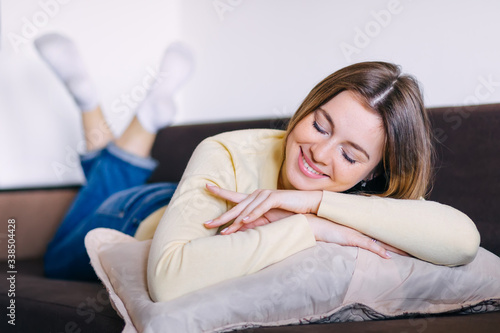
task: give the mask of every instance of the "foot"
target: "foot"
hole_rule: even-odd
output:
[[[98,95],[92,81],[88,75],[83,62],[76,47],[71,40],[66,37],[56,33],[52,33],[41,36],[34,41],[34,45],[41,57],[61,80],[75,101],[78,106],[83,112],[94,110],[98,105]]]
[[[162,59],[159,75],[147,96],[138,108],[137,114],[137,118],[142,126],[149,132],[154,134],[160,129],[169,125],[173,122],[176,111],[176,108],[172,99],[174,94],[188,79],[192,71],[194,61],[192,53],[184,44],[177,42],[169,46],[166,50]]]

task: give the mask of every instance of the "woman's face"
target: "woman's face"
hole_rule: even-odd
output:
[[[325,190],[337,192],[348,190],[362,180],[371,178],[382,157],[385,137],[382,120],[375,112],[363,106],[351,91],[343,91],[318,109],[307,116],[297,124],[288,137],[286,145],[286,156],[281,173],[281,181],[284,188],[302,190]]]

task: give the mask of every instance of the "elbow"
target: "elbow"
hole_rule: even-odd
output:
[[[156,256],[150,252],[150,257],[148,258],[147,271],[147,284],[149,295],[153,302],[164,302],[172,299],[172,289],[168,287],[176,284],[175,277],[172,273],[170,267],[172,264],[172,253]]]
[[[170,300],[179,296],[175,294],[175,289],[168,287],[174,285],[178,285],[178,281],[173,277],[169,276],[164,270],[162,275],[162,270],[156,265],[149,267],[148,265],[147,278],[147,282],[148,290],[150,297],[153,302],[165,302]]]
[[[148,276],[147,281],[148,285],[148,289],[149,295],[152,301],[155,302],[161,302],[166,301],[160,298],[161,293],[158,293],[157,287],[158,285],[156,281],[152,279]]]
[[[147,284],[150,297],[154,302],[164,302],[172,300],[194,290],[190,287],[198,280],[193,279],[192,271],[183,267],[186,261],[183,257],[184,244],[178,244],[175,246],[168,247],[162,252],[156,252],[150,251],[150,256],[148,260],[147,271]],[[197,265],[190,264],[185,266],[192,267]]]
[[[166,300],[162,296],[166,294],[161,291],[161,280],[156,272],[157,270],[157,264],[150,261],[148,261],[147,274],[147,283],[149,295],[153,302],[161,302]]]
[[[480,235],[474,223],[467,217],[467,222],[466,226],[457,236],[454,241],[456,250],[455,253],[455,261],[449,266],[455,266],[464,265],[469,263],[473,261],[476,256],[479,249],[480,243]]]
[[[147,281],[149,294],[152,301],[155,302],[164,302],[168,301],[172,299],[171,297],[167,297],[168,293],[164,289],[164,279],[160,279],[156,276],[152,276],[148,274]]]
[[[469,263],[473,261],[476,256],[479,249],[480,241],[480,237],[479,233],[476,228],[475,231],[469,235],[462,246],[461,255],[462,260],[457,264],[460,265],[464,265]]]

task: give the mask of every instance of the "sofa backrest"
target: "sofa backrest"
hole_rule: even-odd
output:
[[[467,214],[477,225],[482,237],[482,246],[500,256],[500,226],[497,220],[496,205],[500,205],[500,104],[437,108],[429,108],[429,112],[436,141],[437,160],[435,181],[429,199],[453,206]],[[160,131],[151,154],[161,163],[152,176],[150,182],[166,181],[177,182],[180,178],[194,148],[205,138],[226,131],[250,128],[284,128],[287,119],[262,119],[264,120],[241,121],[175,126]]]
[[[487,105],[438,108],[431,109],[431,118],[437,143],[436,148],[438,159],[436,166],[436,176],[430,199],[439,202],[452,206],[466,213],[476,224],[480,232],[482,240],[481,245],[500,256],[500,225],[497,209],[500,203],[500,104]]]

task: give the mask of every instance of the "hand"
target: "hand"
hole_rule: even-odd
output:
[[[221,232],[223,234],[229,234],[239,230],[245,230],[276,221],[297,213],[317,213],[318,208],[321,201],[322,195],[322,191],[293,191],[271,190],[257,190],[250,194],[245,194],[224,189],[211,185],[207,185],[207,190],[211,193],[226,200],[238,204],[231,209],[217,218],[205,223],[206,227],[211,228],[218,227],[234,220],[232,224]]]
[[[374,253],[386,259],[392,258],[388,252],[389,251],[402,255],[409,256],[409,254],[389,245],[373,239],[351,228],[341,225],[335,223],[312,214],[307,214],[306,216],[314,233],[316,240],[333,243],[345,246],[353,246],[365,249]]]

